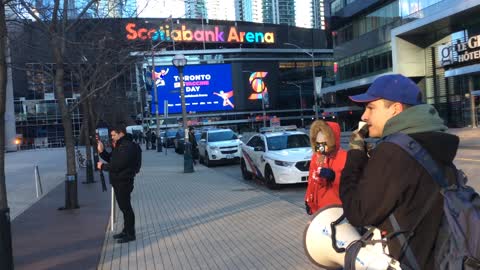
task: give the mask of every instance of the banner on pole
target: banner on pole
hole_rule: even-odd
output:
[[[322,83],[322,77],[315,77],[315,93],[313,93],[317,95],[317,97],[321,97]]]
[[[164,100],[164,117],[168,117],[168,100]]]

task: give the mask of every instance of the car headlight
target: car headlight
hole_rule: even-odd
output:
[[[210,146],[208,147],[212,150],[217,150],[220,148],[217,146]]]
[[[295,163],[296,162],[291,162],[276,160],[274,160],[274,163],[279,166],[289,167],[294,165]]]

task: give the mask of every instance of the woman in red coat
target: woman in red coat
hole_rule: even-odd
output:
[[[339,193],[340,177],[346,161],[347,152],[341,148],[340,141],[340,128],[338,124],[334,122],[328,122],[320,120],[315,120],[311,126],[310,131],[310,140],[313,152],[310,164],[307,190],[305,196],[306,211],[310,216],[325,206],[335,204],[341,204]]]

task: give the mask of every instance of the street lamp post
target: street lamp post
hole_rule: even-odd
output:
[[[318,108],[317,95],[315,85],[315,73],[316,75],[315,68],[315,64],[313,47],[311,53],[308,52],[299,46],[295,44],[291,43],[284,43],[284,45],[292,46],[302,50],[303,52],[311,57],[312,67],[312,79],[314,99],[315,107],[315,119],[318,119]]]
[[[289,85],[293,85],[297,87],[298,87],[299,91],[299,99],[300,105],[301,119],[302,127],[305,127],[304,122],[303,108],[302,97],[302,89],[301,85],[291,82],[287,82],[285,83]]]
[[[153,42],[151,51],[152,57],[152,88],[154,92],[155,104],[156,125],[156,134],[157,140],[156,138],[157,146],[157,152],[162,152],[162,147],[160,135],[159,114],[159,103],[157,89],[155,79],[155,55],[154,50],[157,46],[161,44],[162,43],[159,43],[154,46],[153,47]],[[153,149],[153,145],[152,143],[152,147]]]
[[[180,85],[181,102],[182,110],[182,118],[184,134],[184,173],[193,173],[193,162],[191,150],[191,145],[188,139],[187,119],[184,87],[183,68],[187,65],[187,60],[183,54],[176,54],[172,60],[173,65],[176,67],[179,73]]]
[[[262,113],[263,117],[262,115],[263,123],[263,127],[266,127],[266,118],[265,103],[265,95],[262,94],[262,109],[263,115]]]

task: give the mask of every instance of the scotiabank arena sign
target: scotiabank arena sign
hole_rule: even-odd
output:
[[[129,40],[147,40],[160,41],[191,42],[226,43],[257,43],[274,44],[276,36],[273,28],[241,26],[217,25],[210,25],[182,24],[173,24],[173,30],[171,25],[160,25],[154,28],[142,26],[132,22],[125,25],[126,37]]]

